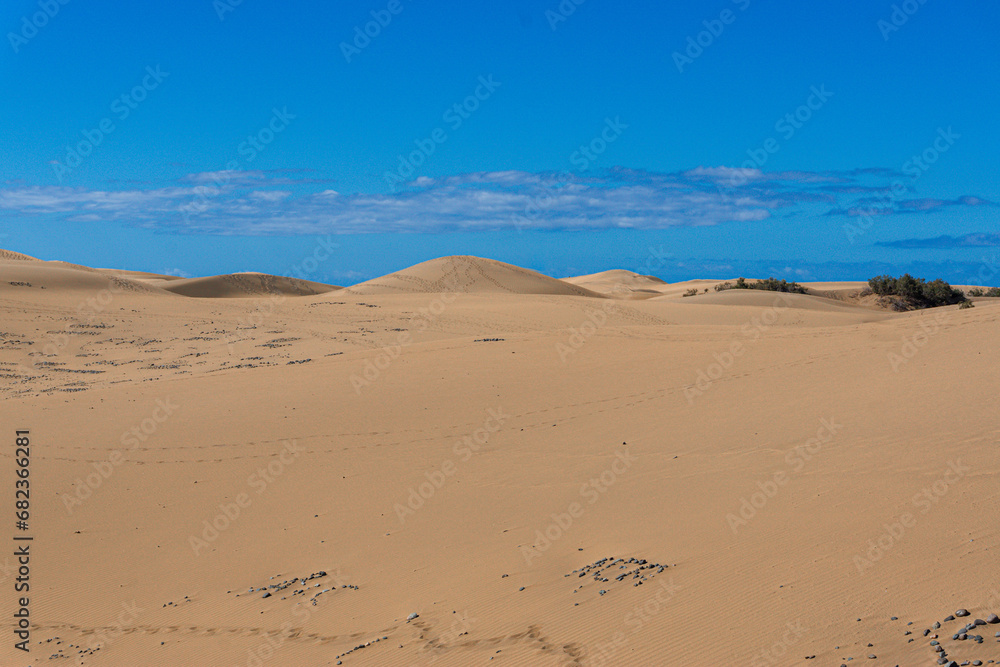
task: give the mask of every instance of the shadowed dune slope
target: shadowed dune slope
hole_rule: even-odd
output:
[[[164,281],[157,284],[163,290],[184,296],[200,298],[228,298],[251,297],[269,294],[279,294],[291,296],[304,296],[321,294],[341,289],[341,287],[292,278],[258,273],[240,273],[196,278]]]

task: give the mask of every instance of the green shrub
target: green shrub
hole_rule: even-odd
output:
[[[721,291],[727,289],[750,289],[767,291],[790,292],[806,294],[808,290],[794,282],[788,282],[783,279],[779,281],[775,277],[770,277],[765,280],[757,280],[749,283],[745,278],[739,277],[735,284],[725,283],[716,286],[716,291]]]
[[[972,308],[974,307],[973,301],[962,301],[959,307],[959,309],[963,309]]]
[[[696,295],[698,292],[697,288],[692,288],[688,290],[683,294],[684,297],[688,297]]]
[[[907,273],[897,279],[887,275],[870,278],[868,282],[871,291],[881,296],[899,296],[905,305],[912,308],[923,308],[960,303],[967,301],[965,294],[960,290],[953,288],[946,282],[940,279],[928,282],[921,278],[916,278]]]
[[[985,296],[985,291],[980,288],[972,288],[967,292],[967,296],[978,297]]]
[[[1000,297],[1000,287],[992,287],[983,295],[989,297]]]

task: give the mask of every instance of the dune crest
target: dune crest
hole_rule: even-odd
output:
[[[238,273],[205,277],[164,281],[157,286],[164,290],[182,296],[201,298],[230,298],[251,297],[272,294],[278,294],[290,296],[304,296],[321,294],[341,289],[340,287],[306,280],[260,273]]]
[[[435,293],[449,292],[470,293],[493,293],[582,296],[602,299],[600,294],[585,288],[527,269],[498,261],[471,256],[450,256],[427,261],[393,273],[346,288],[345,293],[368,295],[375,294]]]
[[[0,284],[14,288],[54,289],[62,292],[85,291],[97,292],[102,290],[140,292],[159,292],[160,290],[137,281],[106,273],[87,267],[58,262],[14,260],[0,259]]]
[[[42,261],[31,256],[13,251],[0,249],[0,261]]]

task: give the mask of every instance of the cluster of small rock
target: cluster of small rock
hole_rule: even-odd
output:
[[[81,664],[83,657],[93,655],[102,649],[100,644],[90,648],[86,648],[73,644],[68,644],[65,649],[61,648],[56,649],[56,653],[51,654],[48,659],[50,660],[65,659],[71,658],[71,656],[65,652],[68,649],[75,649],[77,663]],[[62,645],[62,641],[60,637],[53,637],[45,640],[45,643],[55,642],[57,646]],[[38,643],[41,644],[40,640]]]
[[[949,660],[947,652],[939,639],[939,634],[934,631],[942,629],[942,623],[954,622],[957,618],[962,618],[970,616],[970,612],[965,609],[959,609],[952,615],[947,616],[940,622],[935,622],[932,627],[924,630],[923,636],[929,638],[930,646],[936,655],[938,665],[946,665],[950,667],[958,667],[966,665],[979,666],[985,664],[995,664],[995,660],[989,660],[985,663],[980,659],[959,663],[954,660]],[[1000,618],[995,613],[989,615],[985,620],[978,618],[952,633],[951,640],[956,641],[971,641],[982,645],[985,640],[983,636],[975,633],[976,629],[982,626],[1000,624]],[[996,632],[995,637],[1000,639],[1000,632]]]
[[[361,649],[368,647],[383,640],[387,640],[388,636],[382,636],[384,637],[374,639],[373,641],[365,642],[364,644],[360,644],[342,654],[336,655],[334,659],[337,660],[336,664],[341,665],[342,663],[341,658]]]
[[[262,599],[270,598],[275,594],[294,585],[304,586],[302,588],[292,591],[291,595],[306,595],[308,588],[321,588],[322,584],[316,583],[306,588],[310,581],[327,576],[326,571],[320,571],[305,577],[297,577],[285,580],[278,583],[257,587],[250,587],[246,594],[259,593],[263,592]],[[310,599],[311,604],[315,606],[319,597],[338,588],[335,584],[316,592]],[[358,586],[347,584],[339,587],[343,589],[359,590]],[[281,597],[282,601],[288,597]],[[237,592],[236,597],[241,596]],[[277,575],[270,579],[275,579]]]
[[[162,605],[163,608],[170,607],[177,607],[178,603],[171,601]],[[193,601],[189,597],[185,595],[183,601],[182,599],[181,604],[185,603],[189,603]]]
[[[575,574],[580,578],[591,576],[595,582],[611,584],[610,576],[616,582],[630,581],[633,586],[639,586],[663,571],[670,566],[657,563],[652,563],[644,559],[633,558],[624,559],[611,556],[601,559],[563,576],[569,577]],[[605,589],[601,589],[598,594],[602,596],[609,592]],[[583,588],[582,584],[573,593]]]

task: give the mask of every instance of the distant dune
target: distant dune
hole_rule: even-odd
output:
[[[139,282],[106,274],[91,268],[58,262],[32,261],[1,259],[0,264],[0,285],[22,288],[51,289],[62,291],[97,291],[105,289],[116,291],[140,291],[147,292],[160,291]]]
[[[0,260],[34,261],[41,261],[35,258],[28,255],[12,251],[0,249]]]
[[[234,298],[258,296],[268,294],[279,294],[291,296],[301,296],[321,294],[341,289],[341,287],[292,278],[259,273],[239,273],[197,278],[167,280],[155,284],[163,290],[184,296],[202,298]]]
[[[106,274],[147,283],[157,283],[167,281],[179,280],[184,279],[178,276],[139,271],[112,269],[96,269],[99,271]]]
[[[587,275],[564,278],[563,281],[598,293],[617,298],[648,298],[660,295],[663,288],[669,285],[664,281],[654,276],[642,275],[631,271],[620,269],[615,269]]]
[[[345,293],[368,295],[373,294],[433,293],[453,292],[467,293],[549,294],[601,298],[600,294],[585,288],[527,269],[497,261],[470,256],[452,256],[427,261],[394,273],[346,288]]]
[[[775,306],[800,309],[842,312],[854,310],[869,310],[856,304],[844,301],[840,301],[820,296],[757,290],[734,289],[717,292],[713,290],[683,299],[684,304],[702,304],[726,306],[751,306],[768,307]],[[673,297],[667,296],[656,299],[667,299]]]

